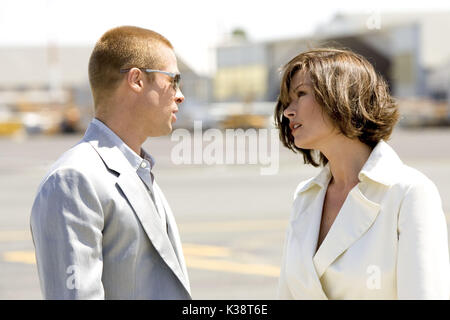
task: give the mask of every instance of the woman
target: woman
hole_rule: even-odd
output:
[[[432,181],[416,170],[403,164],[392,148],[386,143],[398,119],[397,105],[389,94],[387,85],[365,58],[350,51],[333,49],[318,49],[299,54],[284,67],[281,89],[275,113],[275,122],[280,131],[280,139],[287,148],[302,153],[305,163],[324,167],[317,176],[300,183],[295,192],[292,213],[286,236],[278,293],[280,299],[449,299],[450,271],[446,222],[438,191]]]

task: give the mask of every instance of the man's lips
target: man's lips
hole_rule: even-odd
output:
[[[172,122],[175,122],[177,119],[176,115],[174,114],[178,112],[178,110],[174,110],[173,112],[172,110]]]

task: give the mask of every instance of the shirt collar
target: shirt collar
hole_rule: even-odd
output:
[[[371,153],[368,159],[359,173],[358,177],[360,181],[371,181],[389,186],[395,183],[396,175],[395,173],[398,172],[398,167],[403,163],[393,149],[383,140],[380,140]],[[306,191],[316,185],[322,188],[326,187],[331,178],[331,172],[328,162],[319,173],[319,174],[307,182],[304,186],[299,189],[297,193],[301,193]]]
[[[92,125],[96,126],[114,145],[116,147],[123,153],[125,157],[133,168],[137,171],[141,167],[143,163],[147,164],[147,161],[150,166],[150,170],[152,169],[155,163],[154,158],[143,149],[141,149],[142,157],[132,150],[123,140],[101,121],[95,118],[92,121]]]
[[[142,148],[141,151],[141,156],[150,163],[150,168],[152,169],[156,163],[156,162],[153,156],[152,156],[148,153]]]

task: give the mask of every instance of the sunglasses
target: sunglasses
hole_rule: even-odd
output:
[[[172,79],[172,84],[173,88],[177,91],[180,87],[181,75],[180,73],[174,73],[165,71],[149,69],[145,68],[137,68],[147,73],[152,73],[156,72],[157,73],[161,73],[170,76]],[[121,68],[120,73],[126,73],[132,69],[133,68],[128,68],[126,69],[122,69]]]

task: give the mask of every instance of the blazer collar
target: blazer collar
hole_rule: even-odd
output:
[[[133,151],[110,129],[100,121],[94,118],[89,125],[83,139],[83,141],[89,142],[99,154],[108,169],[112,170],[120,174],[122,171],[132,168],[136,171],[142,161],[138,160],[139,156]]]

